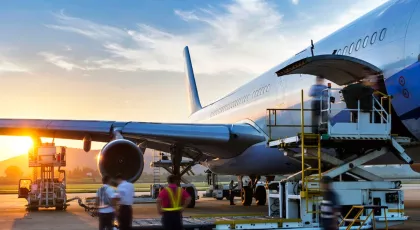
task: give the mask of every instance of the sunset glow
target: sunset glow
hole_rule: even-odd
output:
[[[23,154],[28,152],[29,150],[33,145],[32,139],[28,137],[18,137],[12,142],[11,143],[12,151],[16,153],[17,154]]]
[[[0,38],[0,76],[2,80],[1,90],[3,95],[1,117],[5,119],[36,119],[130,121],[178,123],[187,123],[189,114],[184,68],[183,48],[189,45],[201,103],[203,107],[223,97],[308,46],[310,38],[315,42],[381,4],[386,0],[321,1],[315,5],[310,1],[280,1],[177,1],[163,5],[158,1],[131,1],[125,4],[118,4],[118,14],[115,1],[101,1],[100,6],[90,1],[79,1],[75,4],[64,1],[53,1],[47,4],[43,1],[11,1],[0,7],[2,22],[14,22],[0,24],[1,31],[9,31]],[[26,153],[31,144],[30,138],[0,136],[0,161]],[[83,148],[82,140],[58,141],[56,136],[56,146]],[[91,149],[100,149],[105,143],[96,143]],[[328,20],[314,20],[314,18],[328,18]]]

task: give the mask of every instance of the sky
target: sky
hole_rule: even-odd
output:
[[[183,55],[183,47],[189,46],[200,98],[202,105],[209,104],[310,45],[310,39],[317,41],[385,2],[385,0],[280,0],[222,0],[167,0],[115,1],[107,0],[97,1],[67,0],[57,1],[35,0],[29,1],[18,0],[2,2],[0,9],[0,75],[2,96],[0,118],[76,119],[133,121],[186,122],[189,114],[186,94]],[[10,137],[0,137],[0,160],[27,152],[16,146],[22,144],[22,138]],[[82,147],[81,141],[58,141],[56,145],[67,145],[71,147]],[[99,143],[92,146],[99,149],[105,143]]]

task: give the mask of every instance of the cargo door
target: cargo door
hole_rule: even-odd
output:
[[[322,76],[326,79],[340,86],[350,84],[367,77],[376,76],[381,76],[383,72],[379,68],[367,62],[357,58],[343,55],[337,55],[330,54],[326,55],[320,55],[304,58],[290,64],[276,71],[276,75],[281,78],[285,75],[294,74],[305,74],[318,76]]]

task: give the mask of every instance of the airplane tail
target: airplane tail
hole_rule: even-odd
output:
[[[188,93],[188,97],[190,106],[190,115],[202,109],[195,80],[195,78],[192,65],[188,47],[187,45],[184,49],[185,66],[186,80]]]

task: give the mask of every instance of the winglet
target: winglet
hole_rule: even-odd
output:
[[[188,92],[188,96],[190,107],[190,114],[192,114],[198,111],[202,108],[199,97],[197,88],[194,74],[190,56],[188,47],[187,45],[184,49],[185,68],[186,78],[187,88]]]

